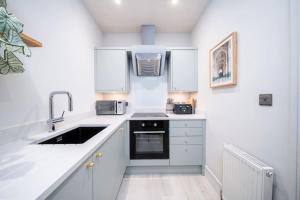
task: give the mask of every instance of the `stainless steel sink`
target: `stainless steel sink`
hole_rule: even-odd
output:
[[[79,127],[64,133],[47,140],[39,143],[37,144],[80,144],[84,143],[90,139],[91,138],[98,134],[107,127],[103,126],[101,127]]]

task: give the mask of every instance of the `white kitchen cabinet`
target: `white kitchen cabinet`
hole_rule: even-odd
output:
[[[170,165],[174,165],[172,166],[178,165],[183,166],[198,165],[202,165],[202,160],[203,150],[202,145],[189,145],[183,144],[185,145],[171,145],[170,152]]]
[[[46,199],[53,200],[64,200],[68,199],[77,200],[112,200],[116,198],[120,186],[126,169],[126,161],[124,148],[125,126],[125,122],[97,151],[93,153],[92,157],[90,158],[78,169],[57,189]]]
[[[197,136],[202,135],[203,129],[198,127],[198,128],[191,127],[187,127],[173,128],[171,126],[170,131],[170,135],[171,137],[190,136]]]
[[[203,143],[203,137],[201,136],[194,136],[192,137],[189,136],[185,137],[170,137],[170,144],[173,145],[202,145]]]
[[[205,147],[204,149],[205,141],[205,134],[204,130],[205,122],[204,120],[175,120],[170,122],[170,166],[201,166],[204,164],[205,156]]]
[[[201,120],[173,120],[175,121],[170,121],[170,127],[173,128],[185,128],[183,127],[192,128],[201,128],[203,127],[203,123],[205,123]]]
[[[93,172],[91,164],[92,162],[92,158],[89,158],[86,162],[75,171],[66,181],[47,198],[49,200],[67,200],[65,199],[80,200],[84,199],[87,200],[91,200],[93,199],[92,194],[92,184]]]
[[[115,92],[113,91],[122,92],[129,92],[129,75],[128,71],[129,71],[128,67],[127,50],[125,49],[96,49],[95,52],[95,90],[98,92]]]
[[[126,167],[124,148],[124,131],[126,130],[122,126],[110,139],[106,141],[104,145],[97,150],[93,157],[95,165],[93,172],[93,191],[94,199],[103,199],[112,200],[116,198]]]
[[[198,84],[198,74],[197,49],[171,49],[168,63],[169,69],[168,85],[170,93],[171,92],[197,92]]]

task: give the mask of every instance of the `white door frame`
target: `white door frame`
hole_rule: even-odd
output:
[[[291,85],[292,89],[291,98],[296,98],[296,101],[294,105],[293,100],[292,101],[292,109],[294,108],[295,109],[297,113],[294,115],[292,110],[292,119],[294,117],[296,118],[295,122],[293,119],[291,125],[293,126],[292,130],[295,130],[297,133],[297,150],[296,157],[297,155],[296,162],[296,182],[297,180],[296,187],[296,200],[300,199],[300,125],[300,90],[299,92],[300,86],[300,61],[299,57],[300,53],[300,24],[299,26],[300,20],[300,4],[299,0],[291,0],[291,36],[291,76],[293,76],[292,73],[296,74],[295,76],[295,80],[291,80],[296,82],[296,86]]]
[[[297,109],[297,143],[297,182],[296,186],[297,190],[297,200],[299,200],[300,198],[300,126],[299,128],[300,122],[300,97],[299,99],[300,91],[299,93],[300,85],[299,79],[300,77],[300,68],[299,59],[298,61],[298,85],[297,102],[298,100]],[[298,44],[298,54],[300,53],[299,48],[300,45]],[[299,30],[298,33],[299,35]],[[299,41],[297,42],[299,43]]]
[[[300,116],[300,91],[299,93],[300,85],[300,78],[299,55],[300,51],[299,47],[300,39],[300,25],[299,27],[300,19],[300,5],[299,0],[290,0],[290,60],[290,105],[291,103],[290,110],[290,139],[296,141],[295,149],[296,153],[291,155],[296,155],[296,162],[295,171],[296,177],[292,177],[292,182],[297,184],[292,186],[292,191],[296,190],[292,197],[298,200],[300,199],[300,128],[299,124]]]
[[[297,151],[296,156],[297,154],[296,163],[297,167],[296,168],[297,170],[296,174],[297,178],[296,189],[297,195],[296,193],[297,198],[295,199],[300,200],[300,126],[299,128],[300,122],[300,100],[299,96],[300,94],[298,90],[298,96],[297,101],[298,99],[297,110],[297,124],[298,122],[297,129]],[[300,89],[300,85],[299,81],[300,75],[299,70],[298,73],[298,89]],[[298,69],[300,69],[299,62],[298,63]]]

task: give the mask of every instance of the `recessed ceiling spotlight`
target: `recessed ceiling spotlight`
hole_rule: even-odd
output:
[[[120,5],[121,4],[121,0],[114,0],[117,5]]]
[[[173,5],[177,5],[179,1],[180,0],[171,0],[171,2]]]

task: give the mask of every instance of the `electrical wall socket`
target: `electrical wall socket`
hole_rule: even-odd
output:
[[[259,94],[259,105],[264,106],[272,106],[273,103],[272,94]]]

